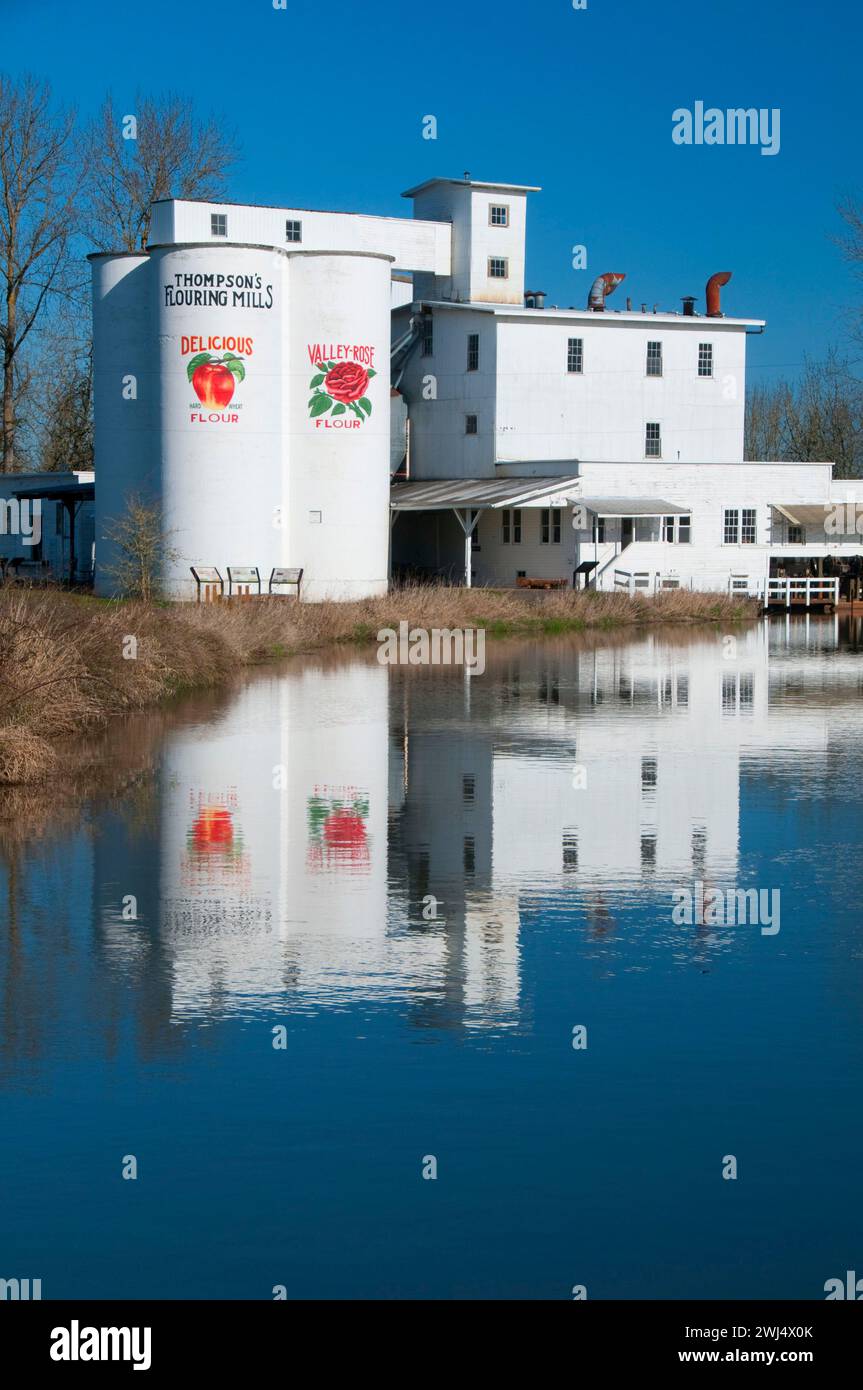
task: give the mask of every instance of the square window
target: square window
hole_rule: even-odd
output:
[[[488,278],[508,278],[508,259],[499,257],[488,257]]]
[[[509,209],[507,205],[490,205],[489,212],[489,225],[505,227],[509,225]]]
[[[223,237],[227,237],[227,215],[223,214],[211,214],[211,235]]]
[[[712,377],[713,373],[713,345],[710,343],[700,343],[698,349],[698,377]]]
[[[294,220],[286,220],[285,239],[287,243],[298,243],[302,241],[302,222]]]
[[[479,367],[479,333],[469,333],[467,339],[467,371],[476,371]]]
[[[646,375],[650,377],[661,377],[663,373],[662,360],[662,343],[658,341],[648,341],[647,346],[646,369]]]
[[[661,457],[661,430],[660,423],[656,422],[646,422],[645,443],[645,453],[646,457]]]
[[[788,542],[794,544],[801,544],[805,543],[805,527],[798,525],[788,525]]]
[[[570,373],[583,373],[583,339],[579,338],[568,338],[567,361],[567,371]]]
[[[476,414],[468,414],[465,418],[465,433],[468,435],[476,435],[478,432],[478,418]]]

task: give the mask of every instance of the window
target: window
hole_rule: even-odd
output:
[[[211,235],[225,237],[227,236],[227,216],[224,214],[211,214]]]
[[[755,509],[743,509],[741,515],[741,544],[755,544],[756,540],[756,513]]]
[[[737,544],[739,537],[739,512],[735,509],[724,509],[723,544]]]
[[[801,544],[805,543],[805,527],[798,525],[788,525],[788,542],[794,544]]]
[[[420,342],[421,344],[421,356],[425,357],[429,357],[433,356],[433,318],[431,314],[423,314],[421,322]]]
[[[478,418],[476,414],[469,414],[465,416],[465,431],[466,435],[476,435],[478,432]]]
[[[674,542],[674,524],[675,520],[674,516],[665,516],[662,520],[662,537],[665,542]]]
[[[567,371],[570,373],[583,373],[583,339],[579,338],[568,338],[567,365]]]
[[[502,540],[504,544],[513,543],[518,544],[522,541],[521,509],[502,509]]]
[[[301,221],[291,220],[286,220],[285,229],[285,241],[291,243],[300,243],[302,240],[302,225]]]
[[[690,543],[691,537],[691,516],[680,516],[678,520],[678,543],[682,544],[686,544]]]
[[[541,516],[541,543],[546,544],[552,543],[559,544],[561,539],[561,509],[555,508],[553,509],[542,509]]]
[[[710,343],[700,343],[698,347],[698,377],[712,377],[713,373],[713,345]]]
[[[597,543],[604,544],[606,539],[606,517],[597,517],[594,524],[595,532],[595,539]]]
[[[473,524],[473,528],[471,534],[471,547],[472,551],[481,551],[479,535],[479,531],[478,510],[472,510],[471,515],[471,520]]]
[[[479,333],[470,333],[467,338],[467,371],[476,371],[479,367]]]
[[[508,259],[499,257],[488,257],[488,278],[508,278]]]
[[[658,341],[648,341],[647,346],[646,371],[646,375],[650,377],[661,377],[663,373],[662,366],[662,343]]]
[[[505,227],[509,225],[509,209],[507,205],[490,205],[489,212],[489,225]]]
[[[645,445],[645,453],[646,457],[661,457],[661,428],[659,422],[649,422],[646,424]]]

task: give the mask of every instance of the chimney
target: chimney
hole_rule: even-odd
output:
[[[693,296],[686,296],[682,298],[683,308],[683,315],[689,317],[695,316],[695,308],[696,298]]]

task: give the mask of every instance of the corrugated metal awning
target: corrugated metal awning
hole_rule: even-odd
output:
[[[568,498],[573,501],[578,482],[576,477],[498,479],[480,480],[463,479],[396,483],[391,487],[390,506],[398,511],[414,510],[419,511],[461,508],[486,509],[527,506],[546,499],[560,497],[562,505]]]
[[[835,510],[836,503],[831,503],[819,505],[791,503],[786,504],[770,503],[771,507],[783,515],[792,525],[811,526],[821,530],[826,530],[826,521],[831,512]]]
[[[602,517],[648,517],[670,515],[689,515],[692,508],[657,498],[576,498],[575,503],[596,515]]]

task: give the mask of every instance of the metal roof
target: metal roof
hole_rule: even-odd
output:
[[[444,510],[461,507],[469,507],[478,509],[528,505],[555,494],[573,494],[578,484],[578,477],[571,477],[478,480],[474,479],[462,479],[431,481],[411,481],[394,484],[391,489],[391,507],[396,510]]]
[[[93,482],[75,482],[77,483],[39,485],[14,490],[12,495],[19,499],[63,500],[69,499],[82,500],[95,500],[95,486]]]
[[[820,505],[791,503],[779,504],[774,502],[770,504],[774,510],[778,511],[793,525],[810,525],[822,530],[826,530],[826,521],[830,512],[835,510],[837,504],[833,502]]]
[[[632,517],[641,516],[648,517],[666,515],[689,515],[692,508],[658,498],[586,498],[582,497],[573,499],[575,503],[598,516],[607,517]]]

